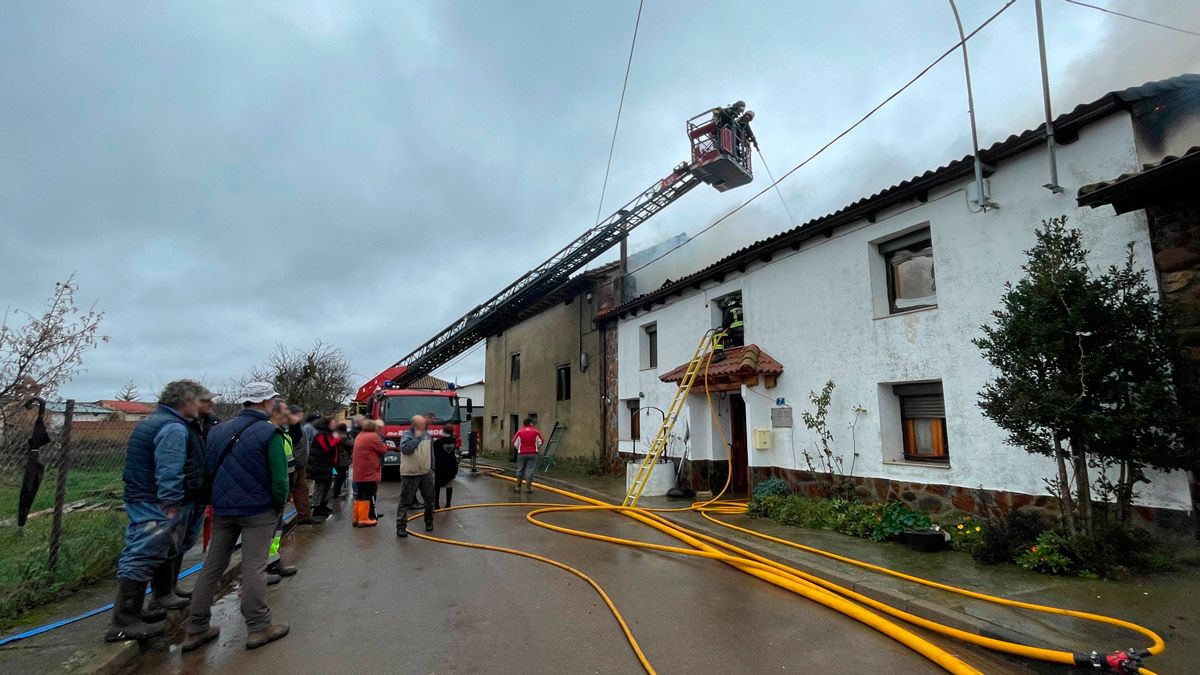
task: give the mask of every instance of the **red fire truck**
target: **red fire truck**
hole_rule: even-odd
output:
[[[395,448],[399,438],[410,426],[412,417],[423,414],[429,421],[429,429],[432,436],[440,437],[446,424],[453,426],[456,447],[461,451],[469,447],[463,440],[469,436],[473,409],[471,399],[459,396],[452,383],[447,389],[402,388],[394,383],[406,372],[405,366],[394,366],[385,370],[360,387],[354,401],[352,412],[383,420],[385,427],[383,436],[388,449]],[[398,472],[400,458],[397,450],[390,450],[381,460],[385,477]]]

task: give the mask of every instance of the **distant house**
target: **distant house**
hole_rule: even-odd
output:
[[[107,422],[117,420],[117,413],[110,409],[91,403],[77,402],[74,408],[72,418],[73,423],[86,422]],[[46,406],[46,414],[45,418],[47,425],[50,429],[61,429],[65,418],[66,401],[49,401]]]
[[[100,400],[94,404],[116,415],[116,420],[121,421],[140,421],[150,415],[155,409],[155,404],[132,401],[114,400]]]
[[[484,421],[487,417],[485,402],[485,388],[484,379],[467,384],[458,386],[457,390],[460,396],[471,400],[472,407],[471,426],[471,431],[481,433],[484,428]]]

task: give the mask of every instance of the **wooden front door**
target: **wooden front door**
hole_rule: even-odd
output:
[[[731,464],[732,474],[729,491],[731,495],[744,496],[748,495],[748,465],[746,408],[744,400],[740,394],[729,393]]]

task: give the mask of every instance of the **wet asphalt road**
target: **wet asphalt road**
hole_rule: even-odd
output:
[[[176,646],[154,650],[140,661],[138,673],[264,672],[283,673],[376,672],[423,673],[634,673],[642,670],[613,617],[595,592],[580,579],[548,565],[502,553],[481,551],[394,535],[397,483],[384,483],[379,500],[386,515],[377,528],[352,529],[347,503],[324,525],[302,527],[285,542],[284,557],[301,568],[299,574],[272,588],[269,599],[277,621],[291,623],[291,635],[256,652],[244,650],[245,630],[233,591],[219,601],[212,620],[223,629],[219,641],[186,656]],[[851,619],[715,562],[635,549],[558,534],[525,523],[525,508],[468,509],[437,515],[435,536],[523,549],[560,560],[587,573],[608,591],[658,672],[940,673],[932,663]],[[531,496],[513,494],[509,483],[463,472],[456,482],[455,504],[522,501],[565,502],[540,490]],[[614,514],[580,513],[553,515],[554,523],[659,543],[676,543],[662,534]]]

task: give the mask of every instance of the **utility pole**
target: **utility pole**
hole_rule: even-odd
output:
[[[1052,119],[1050,96],[1043,13],[1041,0],[1034,0],[1041,74],[1046,131],[1046,137],[1050,168],[1050,182],[1042,186],[1057,194],[1064,194],[1064,189],[1059,185],[1056,158],[1056,144]]]
[[[974,171],[977,191],[976,198],[978,205],[985,211],[989,208],[994,208],[999,206],[991,201],[985,189],[978,139],[972,83],[970,74],[968,52],[966,41],[966,37],[955,0],[949,0],[959,33],[964,66],[968,103],[968,108],[974,157]]]

